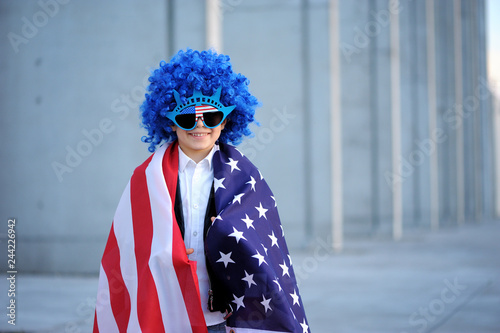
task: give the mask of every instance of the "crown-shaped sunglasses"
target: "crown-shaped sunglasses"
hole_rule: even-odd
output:
[[[205,127],[210,128],[215,128],[221,124],[235,107],[236,106],[225,106],[220,102],[221,88],[223,87],[219,87],[213,96],[205,96],[200,92],[202,91],[194,90],[193,95],[187,99],[186,103],[182,103],[180,95],[176,90],[173,90],[174,97],[177,105],[173,111],[166,114],[166,117],[173,121],[175,125],[184,130],[188,131],[194,129],[197,125],[198,120],[200,117]]]

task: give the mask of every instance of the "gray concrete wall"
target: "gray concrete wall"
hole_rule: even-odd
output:
[[[2,113],[0,156],[2,162],[0,215],[3,220],[0,231],[4,238],[8,217],[17,217],[19,269],[27,272],[96,273],[118,200],[134,168],[148,156],[147,145],[139,140],[146,133],[140,126],[138,106],[142,101],[149,69],[170,58],[178,49],[206,47],[205,0],[175,1],[71,1],[67,0],[23,1],[0,1],[0,78],[0,109]],[[431,136],[429,132],[428,57],[427,51],[429,34],[435,33],[438,124],[448,138],[437,148],[441,226],[456,225],[457,210],[456,187],[456,151],[460,148],[453,122],[442,117],[454,104],[453,1],[434,2],[436,29],[428,32],[426,1],[400,1],[398,10],[400,59],[392,58],[387,0],[339,0],[340,36],[343,185],[344,229],[347,243],[354,236],[390,236],[392,232],[394,195],[386,175],[392,175],[392,158],[399,155],[403,165],[401,177],[404,233],[414,229],[430,230],[430,156],[425,147]],[[256,116],[261,125],[253,128],[255,136],[239,146],[261,170],[275,193],[290,247],[314,246],[320,238],[327,241],[331,230],[330,99],[329,0],[223,1],[220,6],[223,17],[223,52],[231,56],[234,69],[250,78],[250,89],[263,103]],[[461,5],[464,106],[473,103],[469,113],[452,117],[464,130],[466,221],[477,221],[491,216],[493,184],[491,109],[481,80],[485,77],[484,1],[462,0]],[[391,61],[399,61],[401,73],[401,152],[392,151],[391,112]]]

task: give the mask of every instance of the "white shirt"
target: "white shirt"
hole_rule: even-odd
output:
[[[206,265],[203,236],[204,230],[205,215],[212,184],[214,178],[212,164],[212,160],[213,154],[220,148],[215,144],[208,155],[197,164],[190,158],[179,148],[179,186],[181,193],[184,221],[185,226],[184,241],[187,248],[194,248],[194,253],[188,256],[190,260],[197,262],[197,274],[199,283],[201,303],[204,313],[207,326],[215,325],[224,321],[222,312],[210,312],[208,309],[208,300],[209,280]]]

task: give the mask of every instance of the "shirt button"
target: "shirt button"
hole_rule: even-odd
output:
[[[193,231],[193,236],[195,236],[196,237],[198,233],[195,231],[194,233]]]
[[[196,209],[198,209],[198,204],[193,204],[193,208]]]

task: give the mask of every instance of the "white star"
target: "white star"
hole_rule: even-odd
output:
[[[245,194],[243,193],[239,193],[241,194],[234,195],[234,198],[232,202],[234,204],[236,202],[240,203],[241,205],[241,197]]]
[[[254,258],[258,259],[259,261],[259,266],[263,263],[264,263],[268,264],[267,263],[264,258],[264,256],[263,256],[257,251],[256,250],[257,254],[252,256]]]
[[[253,278],[254,274],[249,274],[245,271],[244,270],[245,274],[245,277],[241,279],[245,281],[248,283],[248,287],[250,288],[252,284],[257,285],[254,281]]]
[[[255,186],[256,182],[254,178],[251,176],[249,177],[252,179],[245,184],[249,184],[251,185],[251,189],[254,191],[256,191]]]
[[[272,312],[272,310],[269,303],[270,303],[271,299],[272,298],[266,299],[264,295],[263,296],[263,301],[261,302],[260,303],[264,306],[266,314],[267,312],[267,310],[271,310]]]
[[[277,205],[276,200],[274,196],[271,196],[272,200],[273,199],[275,203],[275,207],[277,207]]]
[[[236,312],[240,307],[246,308],[245,307],[245,306],[243,302],[244,296],[244,295],[240,297],[236,297],[233,293],[234,300],[232,302],[236,304],[237,306]]]
[[[308,328],[308,324],[307,326],[306,322],[304,317],[303,323],[300,323],[301,327],[302,325],[303,333],[307,333],[309,332]]]
[[[283,271],[283,276],[288,275],[290,278],[290,275],[288,271],[289,269],[289,267],[287,267],[285,260],[283,264],[279,264],[280,268],[281,267]]]
[[[279,288],[279,291],[282,291],[282,289],[277,277],[275,278],[277,279],[273,280],[274,284],[275,282]]]
[[[230,162],[224,163],[231,166],[231,174],[236,168],[236,170],[241,171],[237,166],[238,161],[236,160],[231,159],[233,158],[229,158]]]
[[[263,244],[262,244],[261,244],[267,256],[268,250]]]
[[[272,234],[267,236],[271,239],[272,243],[271,247],[275,245],[279,248],[279,246],[277,240],[277,239],[274,234],[274,231],[272,231]]]
[[[264,178],[260,170],[258,171],[259,173],[261,181],[263,178]]]
[[[247,214],[244,214],[247,216],[243,219],[241,219],[246,225],[248,230],[251,226],[255,231],[255,227],[253,225],[253,220],[249,218]]]
[[[221,179],[214,178],[214,192],[218,192],[216,191],[220,188],[226,189],[224,185],[223,184],[223,180],[224,182],[225,178],[221,178]]]
[[[290,255],[289,254],[287,255],[290,263],[290,266],[292,266],[292,260]]]
[[[219,251],[221,258],[216,262],[223,262],[225,267],[227,268],[228,263],[235,263],[230,257],[232,253],[232,252],[227,253],[229,254],[225,254]]]
[[[214,219],[214,223],[216,220],[221,220],[222,221],[223,220],[220,215],[216,215],[218,216]]]
[[[295,289],[294,288],[294,293],[292,294],[290,294],[293,300],[293,305],[297,304],[300,308],[299,297],[296,293]]]
[[[239,243],[239,240],[242,239],[247,239],[243,236],[243,232],[238,231],[234,226],[233,229],[233,233],[232,233],[227,236],[231,237],[235,237],[237,243]]]
[[[284,237],[284,230],[282,225],[280,225],[282,232],[282,237]]]
[[[263,216],[267,221],[267,218],[265,214],[269,210],[262,207],[262,205],[261,201],[259,207],[255,207],[259,212],[259,218]]]

